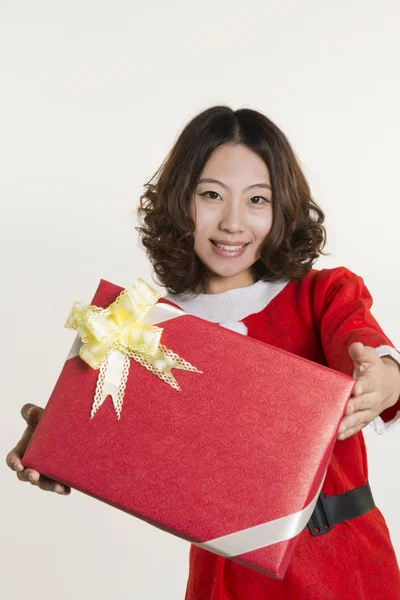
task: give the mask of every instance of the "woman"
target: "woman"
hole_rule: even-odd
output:
[[[159,281],[168,290],[164,300],[199,316],[355,377],[357,381],[343,420],[322,490],[329,497],[338,499],[338,506],[347,492],[363,495],[368,485],[368,466],[362,428],[369,423],[380,433],[398,423],[400,412],[400,355],[371,314],[372,298],[361,277],[344,267],[318,270],[312,268],[326,241],[323,212],[312,199],[308,185],[288,140],[275,124],[259,112],[247,109],[235,111],[225,106],[215,106],[199,114],[186,126],[153,179],[148,183],[139,208],[141,238]],[[378,598],[400,599],[400,576],[395,554],[384,518],[376,506],[363,513],[354,508],[329,531],[317,537],[307,528],[300,535],[284,580],[278,581],[192,544],[186,600],[254,600],[267,598],[321,600],[350,598],[370,600]],[[7,462],[22,481],[30,480],[43,489],[55,489],[58,484],[29,469],[23,469],[20,460],[42,409],[26,406],[21,410],[29,425],[19,443],[7,456]]]

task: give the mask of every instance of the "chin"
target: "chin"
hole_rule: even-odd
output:
[[[225,278],[229,278],[234,277],[245,271],[249,269],[251,265],[244,265],[240,267],[232,268],[219,268],[211,264],[207,264],[207,268],[215,275]]]

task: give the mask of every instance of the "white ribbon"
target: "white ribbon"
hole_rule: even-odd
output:
[[[319,496],[325,478],[326,470],[324,476],[315,496],[309,504],[303,509],[295,513],[252,527],[211,540],[204,543],[190,542],[200,547],[215,553],[226,557],[230,557],[239,555],[284,541],[297,536],[306,526],[311,516]]]
[[[217,554],[227,557],[236,556],[290,539],[298,535],[304,528],[308,522],[318,499],[325,478],[326,470],[318,490],[311,502],[303,509],[291,514],[273,520],[268,522],[204,542],[191,542],[193,544]],[[113,399],[114,406],[116,406],[126,355],[119,351],[113,351],[109,357],[106,369],[103,392],[104,399],[110,394]],[[145,323],[155,325],[173,318],[190,314],[165,303],[157,303],[151,307],[141,320]],[[82,343],[78,333],[70,351],[67,360],[78,355]]]

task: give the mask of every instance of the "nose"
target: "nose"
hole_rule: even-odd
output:
[[[231,203],[227,203],[224,207],[221,216],[219,226],[220,229],[229,233],[236,233],[240,232],[244,230],[244,216],[240,206],[237,204]]]

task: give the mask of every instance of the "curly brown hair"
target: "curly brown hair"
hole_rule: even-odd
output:
[[[173,294],[206,292],[207,274],[206,269],[194,252],[194,222],[190,215],[190,203],[204,167],[212,152],[223,144],[232,143],[245,145],[261,157],[269,169],[272,191],[273,221],[271,229],[262,245],[260,258],[252,265],[252,272],[255,280],[274,281],[284,279],[300,279],[309,273],[319,254],[330,254],[321,252],[326,243],[325,214],[311,197],[310,189],[297,158],[286,137],[276,125],[260,112],[245,108],[235,111],[227,106],[221,105],[209,108],[196,116],[185,126],[174,145],[157,171],[145,186],[146,191],[140,198],[138,215],[141,226],[136,228],[160,284]]]

